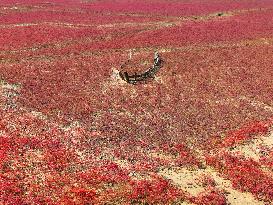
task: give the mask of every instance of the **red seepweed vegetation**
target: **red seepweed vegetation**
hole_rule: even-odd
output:
[[[260,168],[260,164],[251,159],[247,159],[240,155],[234,156],[226,152],[222,152],[224,153],[219,153],[215,155],[206,157],[206,162],[208,165],[213,167],[220,172],[223,176],[228,178],[232,183],[233,187],[242,191],[250,192],[256,197],[261,200],[268,201],[272,201],[273,197],[272,193],[273,187],[273,180],[271,176]]]
[[[221,144],[221,146],[226,147],[231,147],[237,144],[239,144],[247,140],[249,140],[260,135],[264,135],[268,133],[269,131],[270,126],[272,126],[272,121],[270,120],[266,121],[261,121],[253,122],[248,125],[246,125],[239,129],[238,130],[230,131],[227,134],[224,138]]]
[[[98,1],[57,0],[46,3],[40,0],[1,0],[0,5],[0,57],[1,87],[3,79],[10,84],[0,88],[0,204],[140,204],[167,204],[178,203],[184,200],[197,204],[208,204],[223,205],[228,203],[224,192],[217,188],[212,178],[206,178],[202,183],[207,190],[194,197],[158,174],[160,170],[176,168],[204,169],[206,164],[213,167],[225,177],[232,181],[234,188],[250,192],[262,201],[272,202],[272,177],[260,167],[272,168],[272,150],[268,150],[259,162],[218,150],[226,150],[269,132],[273,121],[263,121],[273,114],[270,109],[273,94],[270,88],[272,79],[272,2],[266,0],[249,2],[243,1],[192,1],[184,2],[159,0],[131,1],[120,0],[116,2]],[[121,64],[128,59],[129,49],[132,49],[133,57],[130,71],[134,72],[146,69],[155,50],[159,50],[167,61],[157,77],[149,83],[137,86],[123,85],[111,76],[111,69],[119,69]],[[202,155],[210,150],[214,152],[204,160]],[[231,129],[246,122],[252,122],[236,130]],[[12,88],[12,82],[20,85],[18,90]],[[226,137],[210,137],[226,132]]]
[[[177,200],[182,199],[183,194],[180,190],[171,185],[169,181],[155,174],[151,175],[152,179],[142,179],[140,180],[131,178],[127,169],[122,168],[115,163],[107,160],[98,160],[93,157],[93,152],[84,154],[90,157],[88,161],[82,159],[78,152],[86,152],[89,145],[85,142],[84,138],[90,136],[86,130],[80,127],[67,131],[62,130],[59,126],[43,121],[28,113],[20,111],[15,112],[17,117],[6,112],[1,111],[1,130],[6,133],[0,136],[0,161],[1,169],[0,190],[1,194],[0,201],[6,204],[22,204],[26,203],[51,204],[84,204],[88,203],[103,204],[107,202],[112,203],[137,203],[144,202],[165,204]]]

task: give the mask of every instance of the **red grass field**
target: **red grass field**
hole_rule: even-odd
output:
[[[69,205],[106,204],[193,204],[201,205],[273,204],[273,4],[272,0],[118,0],[114,1],[106,0],[0,0],[0,205],[57,204]],[[133,72],[143,72],[152,62],[154,52],[158,50],[164,60],[164,66],[157,74],[155,79],[136,85],[127,84],[113,74],[113,70],[121,70],[121,66],[128,58],[131,49],[132,61],[123,69]]]

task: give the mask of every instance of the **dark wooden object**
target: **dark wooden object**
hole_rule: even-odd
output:
[[[158,53],[155,54],[154,62],[153,66],[148,69],[148,70],[141,74],[138,74],[136,73],[132,75],[129,75],[128,72],[125,71],[124,73],[120,72],[119,73],[120,77],[125,81],[128,83],[132,84],[136,84],[138,82],[146,80],[150,78],[154,78],[154,76],[162,66],[163,62],[163,61]]]

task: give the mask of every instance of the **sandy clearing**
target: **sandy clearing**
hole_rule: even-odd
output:
[[[199,193],[203,192],[207,189],[201,185],[197,181],[203,176],[208,176],[215,180],[217,188],[224,190],[227,194],[226,196],[228,201],[231,205],[239,205],[243,204],[250,205],[261,205],[265,204],[265,203],[256,199],[251,193],[247,192],[242,192],[233,188],[231,181],[220,176],[219,177],[219,173],[210,167],[206,167],[206,169],[202,169],[190,170],[186,168],[180,168],[166,169],[159,172],[160,175],[172,181],[176,185],[189,193],[193,196],[197,196]],[[234,154],[239,153],[243,155],[247,158],[253,159],[258,162],[261,156],[261,152],[260,148],[262,147],[273,148],[273,132],[267,135],[260,136],[244,144],[237,146],[229,152]],[[269,174],[268,170],[263,170]]]
[[[0,94],[2,98],[0,104],[5,110],[17,107],[17,96],[21,94],[20,93],[21,85],[19,84],[10,84],[6,82],[0,78],[0,90],[1,88]]]
[[[181,189],[186,191],[190,193],[191,195],[196,196],[201,192],[205,191],[205,188],[197,184],[197,181],[200,176],[206,173],[202,170],[194,170],[196,171],[189,170],[185,168],[180,168],[176,169],[167,169],[159,172],[159,174],[173,181],[173,183],[181,188]]]
[[[20,90],[21,86],[20,84],[10,84],[6,82],[5,81],[0,79],[0,87],[3,89],[18,90]]]
[[[257,100],[252,99],[245,96],[240,96],[237,98],[231,98],[223,99],[215,101],[215,103],[220,104],[233,104],[235,106],[239,106],[237,105],[240,101],[244,101],[248,103],[252,106],[256,108],[265,110],[273,113],[273,107],[265,103],[261,102]]]
[[[54,26],[64,27],[73,28],[95,28],[100,29],[115,28],[120,27],[118,28],[137,27],[141,27],[158,28],[162,28],[166,27],[177,26],[181,24],[182,23],[178,21],[172,22],[159,21],[159,22],[132,23],[131,22],[123,23],[103,24],[99,25],[93,24],[83,24],[77,23],[57,22],[49,22],[31,23],[27,23],[7,24],[0,24],[0,28],[7,28],[22,27],[37,26],[41,25]]]
[[[204,175],[212,177],[216,182],[216,187],[224,190],[227,194],[227,198],[228,202],[232,205],[243,205],[241,204],[250,205],[263,205],[264,203],[255,199],[253,195],[250,193],[241,192],[237,190],[232,188],[232,185],[230,181],[219,176],[218,173],[208,166],[206,169],[189,170],[185,168],[177,168],[169,170],[164,170],[159,172],[160,175],[166,178],[171,180],[177,186],[191,194],[191,195],[196,196],[202,192],[207,190],[198,183],[198,179]]]
[[[184,201],[177,204],[181,205],[194,205],[194,204]]]
[[[257,100],[244,96],[240,96],[239,99],[243,100],[251,104],[252,106],[263,109],[267,111],[269,111],[273,113],[273,107],[267,104]]]
[[[251,193],[241,192],[237,190],[232,188],[232,185],[230,181],[223,178],[217,175],[217,173],[213,171],[209,171],[209,172],[217,183],[219,188],[221,188],[228,192],[227,198],[229,203],[232,205],[261,205],[265,204],[263,202],[256,199],[254,197]]]
[[[273,132],[272,132],[268,135],[259,137],[252,140],[246,144],[238,145],[230,152],[234,153],[238,152],[242,154],[247,158],[251,158],[255,160],[255,161],[259,161],[260,157],[262,156],[262,152],[261,147],[272,148],[273,146]]]

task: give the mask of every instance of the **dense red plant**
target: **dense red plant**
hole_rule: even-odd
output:
[[[187,196],[167,180],[156,175],[159,170],[176,167],[201,168],[202,154],[211,150],[212,155],[207,156],[206,162],[232,181],[235,188],[250,192],[264,200],[272,202],[272,180],[260,167],[271,168],[271,151],[261,158],[260,163],[224,153],[212,154],[249,140],[260,135],[266,135],[272,123],[263,120],[272,117],[272,61],[272,2],[265,0],[248,2],[244,1],[196,1],[180,2],[161,0],[133,1],[121,0],[117,2],[103,1],[54,0],[50,2],[38,0],[1,0],[0,5],[0,74],[0,204],[124,204],[139,203],[170,204],[185,199],[197,204],[226,204],[222,191],[216,189],[211,179],[204,179],[203,185],[211,188],[197,197]],[[166,63],[155,78],[146,83],[134,86],[125,84],[117,80],[112,71],[128,60],[129,48],[132,52],[132,59],[126,68],[130,72],[141,72],[151,65],[154,52],[158,49]],[[212,136],[221,136],[226,133],[225,138]],[[258,183],[265,183],[264,188]]]
[[[227,205],[228,203],[224,193],[222,193],[224,192],[219,190],[215,188],[204,192],[199,193],[198,196],[192,198],[191,201],[192,203],[200,205]]]
[[[267,134],[271,125],[271,122],[269,121],[265,122],[254,122],[241,128],[237,130],[231,131],[229,131],[227,135],[224,139],[222,143],[222,146],[226,147],[230,146],[234,146],[234,145],[244,141],[247,140],[251,139],[259,134],[262,135],[263,135]]]
[[[243,191],[247,191],[252,193],[258,198],[267,201],[272,201],[273,179],[265,172],[259,168],[260,164],[251,159],[247,159],[241,156],[234,156],[227,153],[219,153],[218,155],[212,156],[207,156],[206,160],[207,164],[214,167],[230,180],[232,181],[232,185],[237,189]]]
[[[83,128],[78,127],[67,131],[63,131],[56,125],[49,123],[46,130],[40,126],[39,120],[32,115],[23,111],[17,111],[18,117],[14,118],[12,115],[4,114],[5,118],[9,123],[8,124],[2,123],[2,130],[6,130],[7,134],[0,137],[1,153],[1,175],[0,188],[1,196],[0,201],[6,204],[22,203],[56,204],[82,204],[89,203],[102,204],[107,201],[127,203],[137,201],[152,203],[168,203],[172,201],[178,200],[182,197],[181,192],[170,184],[170,182],[156,175],[154,175],[152,180],[139,180],[131,179],[127,170],[110,161],[102,160],[97,161],[91,158],[88,162],[80,160],[75,150],[84,148],[85,142],[79,147],[77,140],[78,135],[82,141],[88,131]],[[38,131],[39,135],[30,137],[20,136],[26,131],[29,135]],[[16,132],[11,133],[11,128],[8,126],[12,122],[17,126]],[[69,145],[64,142],[70,139],[66,137],[73,137],[75,141]],[[35,131],[29,128],[36,127]]]
[[[172,187],[168,181],[159,177],[156,178],[150,181],[146,180],[134,181],[131,182],[132,188],[132,192],[129,197],[134,202],[141,203],[146,202],[149,204],[165,204],[171,201],[175,201],[181,197],[181,195],[180,191],[176,188]]]
[[[197,157],[194,154],[193,150],[187,147],[188,146],[184,143],[179,143],[175,144],[165,144],[161,145],[163,151],[172,155],[175,156],[174,164],[178,166],[200,166],[201,164]]]

